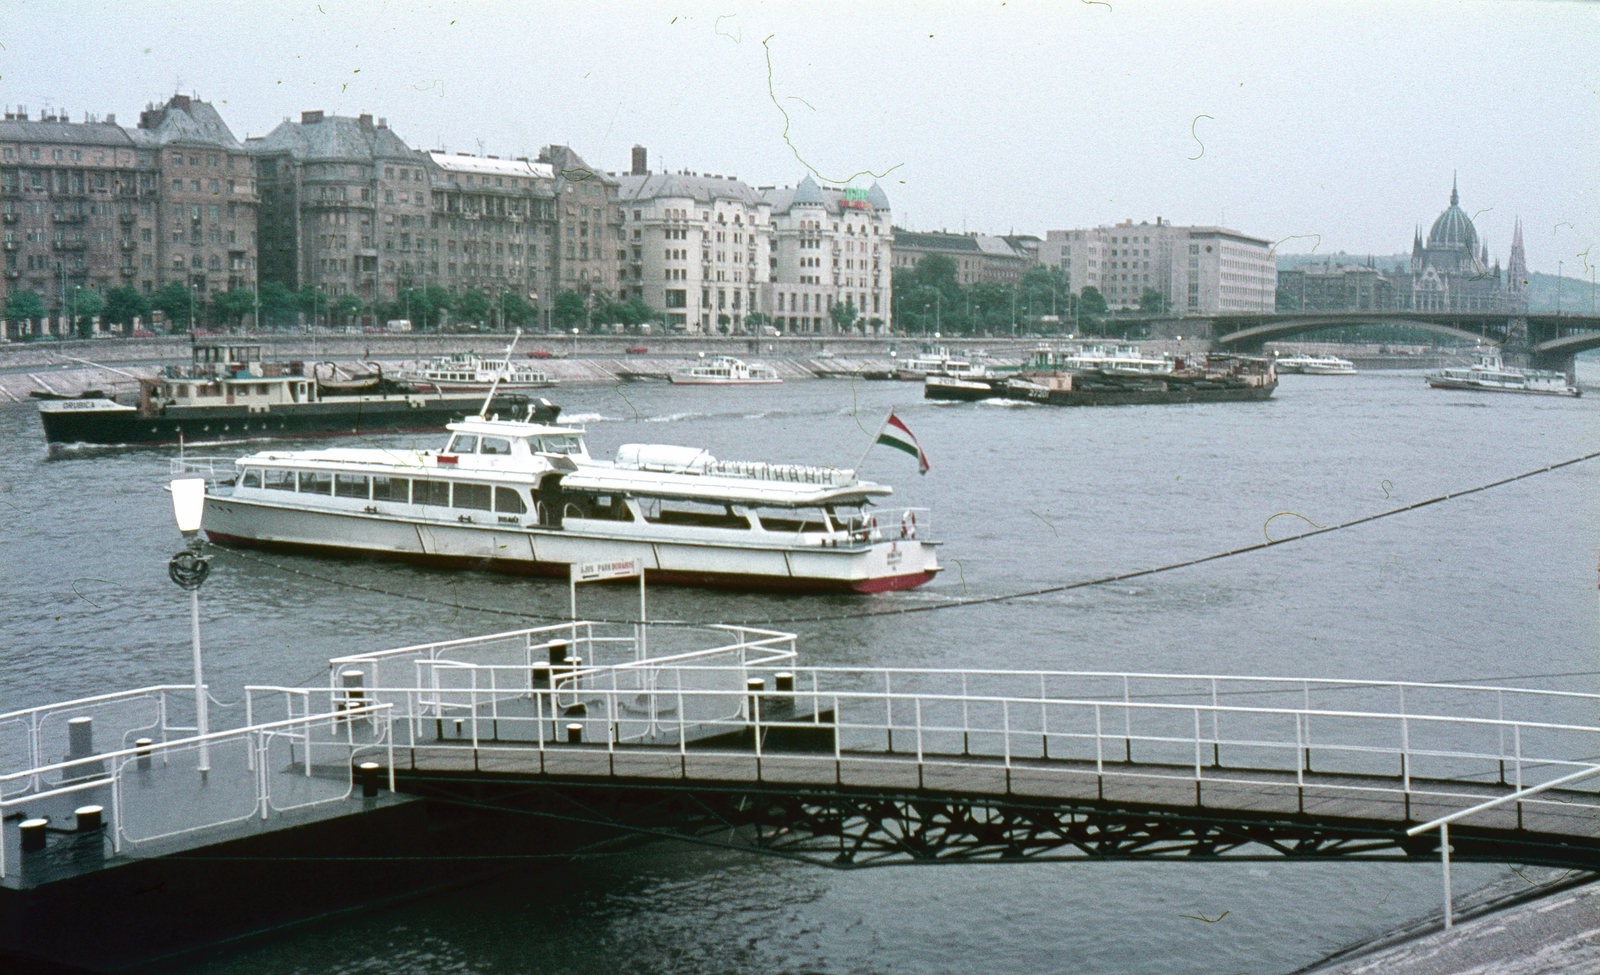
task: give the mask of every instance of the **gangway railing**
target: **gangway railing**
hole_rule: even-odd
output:
[[[161,719],[151,725],[122,730],[123,738],[137,731],[155,729],[163,734],[161,741],[143,738],[110,750],[75,753],[55,762],[41,759],[40,720],[29,725],[29,760],[0,772],[0,822],[7,820],[10,810],[27,805],[37,809],[51,801],[87,797],[106,803],[103,823],[114,853],[121,854],[126,846],[171,841],[232,824],[350,798],[355,784],[355,759],[365,753],[381,753],[387,760],[389,790],[395,789],[391,704],[365,703],[323,713],[308,713],[199,735],[166,721],[166,696],[178,692],[193,694],[193,687],[167,685],[46,705],[0,716],[0,722],[69,714],[80,720],[96,707],[142,700],[154,701]],[[314,749],[338,753],[343,772],[332,780],[324,770],[316,787],[300,785],[298,779],[312,779]],[[6,844],[0,841],[0,880],[8,873]],[[209,752],[209,770],[199,768],[200,749]],[[289,750],[287,774],[274,753]]]

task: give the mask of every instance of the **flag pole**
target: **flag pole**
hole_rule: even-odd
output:
[[[885,420],[881,422],[878,430],[872,434],[868,444],[856,466],[853,473],[860,470],[872,448],[877,442],[879,436],[887,425],[889,417],[893,417],[894,409],[891,405],[891,409]]]

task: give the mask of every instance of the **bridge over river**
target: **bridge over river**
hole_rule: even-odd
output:
[[[145,687],[0,715],[1,901],[167,857],[201,855],[275,830],[292,833],[412,803],[508,816],[532,831],[564,823],[603,833],[704,841],[843,868],[982,860],[1133,859],[1443,860],[1447,905],[1450,859],[1600,869],[1599,695],[1500,686],[1223,675],[803,666],[792,635],[749,627],[577,622],[335,658],[325,687],[249,686],[238,724],[200,736],[183,714],[192,686]]]
[[[1213,347],[1220,350],[1259,351],[1266,342],[1284,339],[1322,329],[1385,325],[1424,330],[1459,341],[1476,342],[1501,348],[1510,357],[1523,357],[1528,365],[1570,373],[1573,355],[1600,347],[1600,317],[1565,314],[1533,314],[1517,315],[1477,313],[1387,311],[1323,313],[1284,312],[1265,314],[1220,315],[1209,318]]]

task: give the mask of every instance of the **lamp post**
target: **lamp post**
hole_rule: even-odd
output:
[[[575,327],[571,330],[573,338],[573,355],[576,356],[578,351],[578,338],[580,330]]]
[[[1558,260],[1557,303],[1556,314],[1561,315],[1562,278],[1564,262]]]
[[[175,520],[187,543],[186,548],[170,558],[168,569],[171,580],[190,594],[192,659],[197,729],[197,735],[203,739],[209,732],[208,704],[203,675],[199,623],[198,592],[209,573],[209,563],[203,553],[203,541],[199,533],[204,509],[206,483],[203,478],[173,479],[170,484]],[[209,772],[209,744],[202,739],[199,746],[199,772]]]
[[[193,334],[195,330],[195,315],[196,293],[198,285],[191,281],[190,296],[190,333]]]

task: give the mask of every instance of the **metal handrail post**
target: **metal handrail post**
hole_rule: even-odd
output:
[[[1446,822],[1439,825],[1444,904],[1444,927],[1447,931],[1453,927],[1453,902],[1451,886],[1449,824]]]
[[[915,707],[917,754],[917,762],[919,769],[919,780],[924,758],[922,712],[921,697],[917,696],[914,700]]]
[[[385,714],[386,719],[387,755],[389,791],[393,794],[396,790],[396,778],[394,754],[395,743],[393,729],[394,725],[392,710]]]
[[[1201,721],[1200,708],[1196,707],[1193,712],[1195,733],[1194,743],[1195,765],[1195,780],[1198,787],[1201,777],[1202,760],[1201,755]]]
[[[887,751],[892,754],[894,750],[893,745],[892,691],[891,686],[891,672],[886,669],[883,674],[885,686],[884,697],[886,708],[886,722],[885,727],[886,731]]]
[[[471,668],[469,672],[471,676],[470,698],[472,714],[471,712],[472,746],[475,753],[479,750],[478,703],[477,668]]]
[[[1302,713],[1294,712],[1296,737],[1296,766],[1297,786],[1304,788],[1304,763],[1303,736],[1301,727]]]
[[[1102,706],[1097,702],[1094,706],[1095,720],[1096,750],[1096,764],[1097,776],[1103,776],[1104,769],[1102,727]]]

